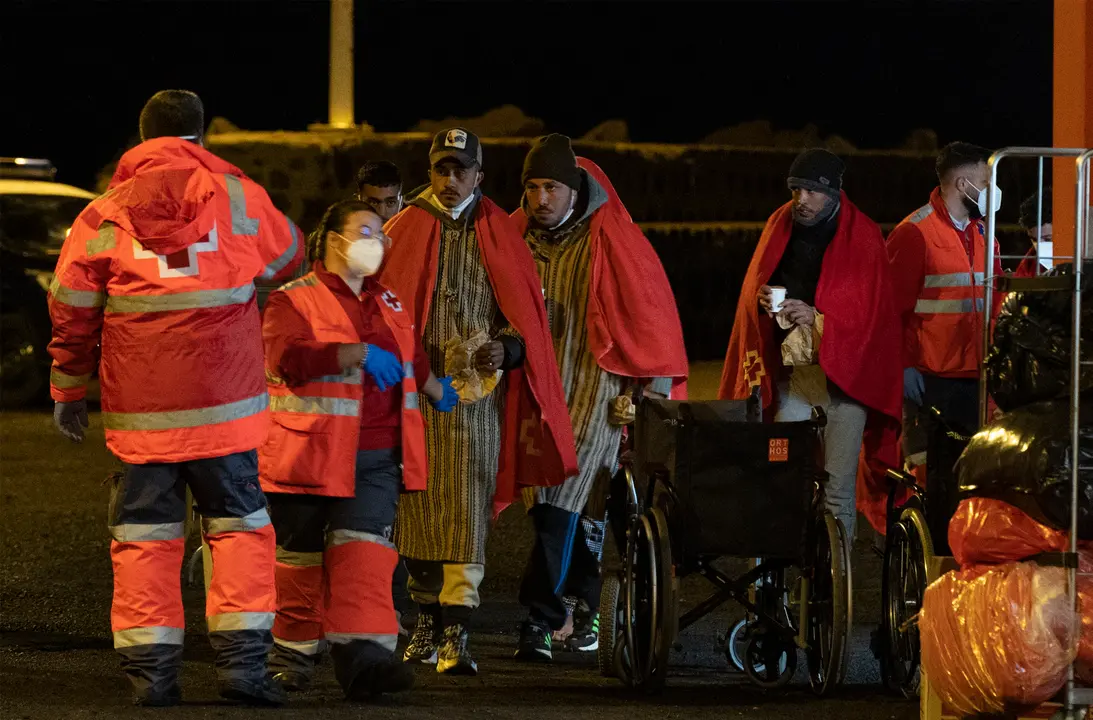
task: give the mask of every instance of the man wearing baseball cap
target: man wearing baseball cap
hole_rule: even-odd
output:
[[[442,415],[425,406],[429,466],[427,490],[408,495],[400,504],[394,539],[410,573],[410,596],[422,608],[404,660],[437,664],[438,673],[477,674],[477,666],[467,649],[468,627],[484,571],[486,539],[492,513],[512,502],[520,485],[557,485],[576,472],[576,452],[534,262],[509,216],[481,193],[482,149],[478,137],[462,127],[439,132],[430,149],[430,185],[384,227],[393,244],[382,273],[382,282],[394,291],[416,325],[433,368],[454,370],[462,400],[453,412]]]
[[[879,532],[884,533],[883,505],[886,488],[881,469],[898,466],[898,437],[901,414],[901,325],[892,300],[889,266],[884,239],[877,225],[853,205],[842,188],[843,162],[827,150],[817,148],[804,151],[791,164],[787,184],[793,199],[775,211],[766,224],[748,270],[739,300],[718,396],[724,399],[746,400],[756,385],[761,386],[764,409],[773,413],[775,421],[809,420],[813,406],[824,407],[827,417],[824,440],[827,506],[844,525],[849,543],[853,541],[856,528],[856,501],[868,501],[867,515]],[[869,468],[868,498],[856,498],[856,482],[863,439]],[[803,358],[782,346],[794,335],[809,338],[812,346]],[[776,286],[786,297],[779,303],[772,290]]]
[[[676,304],[663,267],[649,242],[632,221],[603,171],[591,161],[575,156],[569,137],[555,133],[538,139],[527,154],[522,174],[524,194],[520,208],[512,214],[532,252],[542,282],[551,334],[577,444],[579,470],[561,485],[526,489],[525,496],[535,528],[536,541],[521,584],[520,601],[529,609],[515,655],[517,660],[544,661],[552,660],[552,633],[561,630],[567,619],[565,595],[574,596],[573,630],[566,647],[585,652],[598,647],[599,558],[592,548],[601,549],[606,486],[617,463],[622,427],[631,420],[627,393],[635,383],[660,396],[684,397],[688,367]]]

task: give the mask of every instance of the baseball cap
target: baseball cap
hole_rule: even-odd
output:
[[[429,155],[430,164],[434,165],[447,158],[453,158],[464,167],[481,166],[482,162],[482,152],[480,142],[476,135],[463,128],[453,128],[438,133],[434,138]]]

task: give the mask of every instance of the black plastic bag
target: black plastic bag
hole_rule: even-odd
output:
[[[962,497],[989,497],[1005,501],[1019,508],[1043,524],[1059,529],[1068,529],[1070,522],[1071,469],[1070,432],[1070,403],[1064,400],[1037,403],[1008,412],[976,434],[958,460],[956,468]],[[1087,402],[1081,414],[1079,477],[1079,537],[1084,540],[1093,540],[1093,405]]]
[[[1000,409],[1007,411],[1032,403],[1066,396],[1070,389],[1072,332],[1072,291],[1041,291],[1008,295],[1002,306],[994,332],[993,343],[986,360],[988,389]],[[1089,279],[1093,277],[1093,263],[1087,261],[1083,269],[1082,334],[1082,357],[1088,357],[1088,344],[1093,338],[1093,288]],[[1093,369],[1086,367],[1082,371],[1080,384],[1082,391],[1093,389]],[[1052,270],[1048,275],[1071,275],[1072,264],[1063,264]]]

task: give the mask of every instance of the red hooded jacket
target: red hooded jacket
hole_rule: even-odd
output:
[[[656,252],[627,212],[606,174],[592,161],[579,156],[578,165],[600,184],[608,194],[608,201],[593,214],[590,228],[592,267],[587,316],[589,343],[600,367],[609,372],[628,378],[671,378],[672,384],[671,399],[685,399],[688,368],[682,329],[673,292]],[[526,231],[528,220],[522,208],[511,214],[522,236]]]
[[[81,212],[64,244],[49,293],[49,308],[53,325],[51,393],[57,402],[82,399],[96,362],[94,349],[101,344],[102,417],[108,448],[127,463],[181,462],[254,449],[266,438],[268,418],[260,321],[255,299],[255,279],[287,279],[302,258],[304,248],[298,228],[274,207],[265,191],[236,168],[196,144],[177,138],[157,138],[139,145],[122,156],[109,190]]]

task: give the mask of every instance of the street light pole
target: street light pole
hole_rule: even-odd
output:
[[[354,105],[354,0],[331,0],[329,91],[329,126],[333,128],[351,128],[355,126]]]

